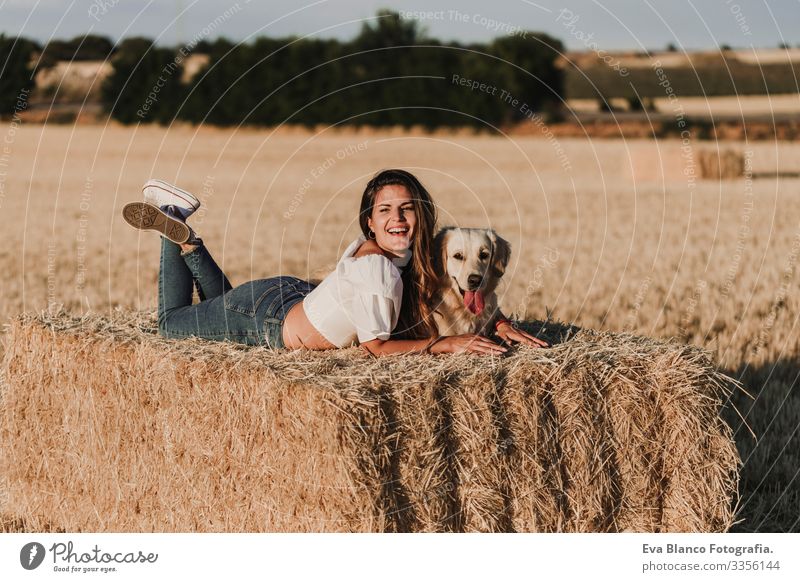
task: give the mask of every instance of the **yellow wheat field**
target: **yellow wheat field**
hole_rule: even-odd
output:
[[[545,132],[533,137],[476,136],[466,132],[433,134],[365,131],[245,130],[183,127],[55,126],[2,124],[0,128],[0,202],[4,243],[0,248],[0,316],[5,321],[14,314],[60,305],[73,312],[155,308],[159,244],[156,234],[135,232],[120,219],[121,205],[139,198],[141,183],[156,176],[195,192],[204,204],[192,223],[235,284],[280,273],[308,277],[332,264],[358,232],[356,216],[361,190],[371,175],[383,167],[403,167],[417,174],[439,203],[440,225],[491,226],[512,243],[513,256],[500,293],[503,310],[527,318],[551,317],[585,327],[659,337],[676,337],[711,350],[723,370],[741,379],[755,399],[736,402],[759,441],[741,424],[733,428],[743,461],[741,514],[749,517],[744,529],[796,530],[800,488],[795,470],[800,464],[800,399],[790,394],[798,375],[800,291],[797,263],[800,256],[800,179],[758,176],[800,170],[800,144],[556,139]],[[699,180],[693,160],[699,150],[720,148],[744,154],[745,177],[724,182]],[[631,165],[661,165],[684,169],[664,180],[634,183],[630,177],[641,173]]]

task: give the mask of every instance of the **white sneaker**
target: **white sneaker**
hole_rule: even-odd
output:
[[[201,203],[195,196],[188,192],[164,181],[156,179],[151,179],[145,183],[143,187],[144,201],[165,211],[169,206],[173,207],[172,212],[181,217],[184,221],[200,207]]]

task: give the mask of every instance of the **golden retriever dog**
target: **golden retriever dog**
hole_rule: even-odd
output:
[[[492,229],[445,227],[436,234],[433,245],[434,265],[440,277],[439,286],[434,301],[435,308],[434,317],[441,335],[473,334],[490,335],[494,333],[496,320],[503,318],[495,292],[509,262],[511,250],[510,244]]]

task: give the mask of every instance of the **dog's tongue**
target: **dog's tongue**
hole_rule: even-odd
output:
[[[484,299],[481,291],[465,291],[464,298],[465,305],[468,310],[475,315],[479,315],[484,309]]]

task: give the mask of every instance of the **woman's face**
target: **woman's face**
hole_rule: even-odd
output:
[[[382,249],[398,256],[402,256],[411,245],[415,232],[417,219],[411,193],[404,185],[386,185],[376,195],[371,215],[368,219],[368,226],[375,234],[375,240]]]

